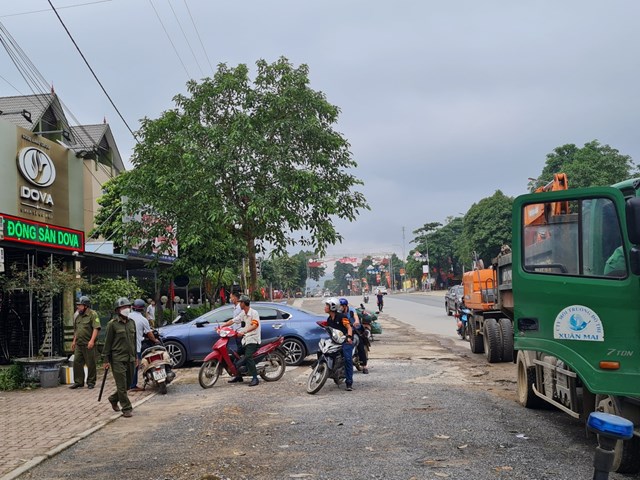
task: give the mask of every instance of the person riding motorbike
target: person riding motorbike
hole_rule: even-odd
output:
[[[378,311],[381,312],[383,311],[384,301],[384,297],[383,293],[379,290],[376,291],[377,301]]]
[[[342,346],[342,351],[344,359],[346,387],[346,391],[352,391],[353,377],[353,330],[348,318],[340,312],[340,302],[336,297],[326,299],[324,311],[328,314],[327,325],[332,328],[339,330],[346,335],[346,340]]]
[[[369,373],[367,366],[367,359],[366,345],[364,341],[364,327],[355,308],[349,306],[348,300],[345,298],[340,298],[339,300],[341,308],[341,313],[349,318],[350,322],[355,333],[359,335],[362,340],[358,342],[357,348],[358,358],[362,367],[362,373],[365,374]]]
[[[240,327],[237,331],[242,343],[242,352],[238,350],[238,353],[244,355],[243,362],[246,363],[247,369],[252,376],[252,380],[248,386],[255,386],[259,384],[255,362],[253,355],[258,348],[261,342],[261,329],[260,320],[258,312],[250,307],[250,299],[246,294],[239,297],[239,304],[241,308],[241,313],[237,316],[221,325],[222,326],[228,326],[234,323],[239,323]],[[228,381],[230,383],[243,382],[243,377],[239,375]]]

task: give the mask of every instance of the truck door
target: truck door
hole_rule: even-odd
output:
[[[573,369],[592,392],[625,395],[638,395],[640,387],[640,353],[639,282],[637,277],[630,273],[628,260],[629,244],[626,236],[624,198],[618,189],[600,187],[527,195],[517,198],[514,203],[513,228],[513,280],[515,349],[541,351],[555,356]],[[527,216],[543,212],[545,220],[532,224],[527,221]],[[559,201],[568,202],[569,209],[558,215],[554,207]]]

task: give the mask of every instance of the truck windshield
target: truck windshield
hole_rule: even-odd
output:
[[[600,277],[623,278],[627,276],[626,258],[623,245],[620,224],[613,201],[607,198],[593,198],[567,202],[569,207],[559,214],[554,202],[526,205],[523,214],[523,268],[529,272],[543,274],[590,276]],[[537,217],[534,222],[528,224],[526,219],[533,217],[530,213],[533,208],[542,210],[545,214]]]

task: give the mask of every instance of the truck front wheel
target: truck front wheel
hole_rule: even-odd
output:
[[[640,472],[640,438],[635,436],[629,440],[625,441],[618,440],[616,444],[613,465],[613,470],[619,473],[632,474]],[[614,415],[623,416],[619,410],[617,405],[610,396],[597,394],[595,404],[598,411],[609,413]]]
[[[524,360],[520,359],[520,354],[517,359],[517,382],[518,402],[526,408],[533,409],[542,408],[546,403],[534,393],[533,386],[536,381],[536,372],[534,366],[527,367]]]
[[[476,327],[476,323],[473,317],[470,317],[468,324],[468,329],[470,348],[472,353],[484,353],[484,348],[482,336],[477,333]]]

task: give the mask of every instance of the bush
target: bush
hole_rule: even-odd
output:
[[[7,368],[0,369],[0,391],[6,391],[13,390],[21,388],[24,382],[23,371],[22,366],[13,364]]]

